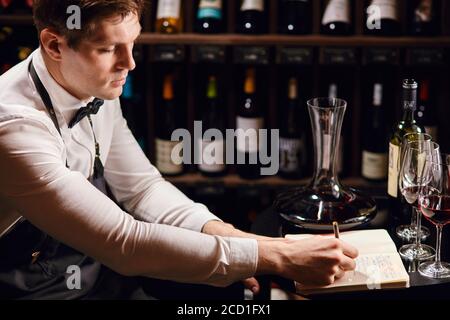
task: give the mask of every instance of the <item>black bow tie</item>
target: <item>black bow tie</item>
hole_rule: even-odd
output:
[[[68,128],[72,128],[85,117],[90,115],[93,114],[97,114],[99,110],[100,107],[104,104],[104,100],[103,100],[96,98],[91,102],[88,105],[79,109],[72,120],[70,122]]]

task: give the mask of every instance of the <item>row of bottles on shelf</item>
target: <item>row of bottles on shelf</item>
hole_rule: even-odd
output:
[[[245,72],[235,110],[227,111],[223,93],[219,92],[223,86],[218,85],[219,80],[217,75],[209,75],[202,95],[201,110],[202,132],[193,143],[197,143],[200,162],[197,166],[199,172],[207,176],[222,176],[228,172],[226,146],[228,136],[225,129],[231,127],[235,129],[234,159],[235,169],[241,178],[256,179],[261,177],[261,168],[265,166],[261,156],[261,149],[277,152],[279,156],[279,175],[289,179],[296,179],[310,176],[312,150],[309,143],[311,130],[306,105],[307,95],[306,90],[301,90],[302,83],[297,76],[291,75],[283,80],[283,87],[280,94],[277,111],[277,124],[275,128],[279,128],[279,151],[270,150],[270,140],[264,140],[258,135],[249,135],[247,130],[251,129],[256,132],[269,127],[266,109],[264,91],[259,88],[255,68],[249,67]],[[369,78],[365,85],[365,91],[362,98],[361,163],[361,175],[368,180],[383,181],[388,178],[388,143],[391,126],[389,119],[394,117],[392,84],[383,76],[371,76],[369,72]],[[183,102],[178,99],[174,83],[175,76],[170,72],[164,76],[161,102],[157,103],[159,114],[156,123],[155,162],[158,169],[165,175],[181,175],[186,171],[182,160],[183,150],[173,151],[179,143],[171,139],[173,132],[178,128],[186,126],[179,114],[183,112]],[[338,153],[337,170],[342,175],[348,174],[345,164],[351,163],[352,133],[352,105],[349,86],[341,76],[328,81],[321,92],[332,98],[339,97],[349,101],[348,114],[345,119]],[[415,114],[416,118],[431,133],[437,138],[437,107],[430,94],[431,80],[425,77],[420,83],[419,98],[419,106]],[[203,134],[210,129],[218,129],[224,138],[208,137]],[[229,112],[233,112],[235,118],[231,126],[229,122]],[[238,164],[237,159],[245,159],[245,163]],[[174,154],[180,158],[174,159]],[[250,159],[256,159],[253,164]]]
[[[365,33],[371,35],[393,36],[401,34],[400,9],[398,0],[372,0],[366,1],[365,12]],[[408,25],[408,35],[436,35],[440,33],[441,0],[408,0],[406,5]],[[312,34],[312,0],[281,0],[278,19],[278,32],[284,34]],[[352,0],[328,0],[323,3],[323,9],[321,23],[321,30],[322,34],[339,35],[348,35],[353,33],[354,25]],[[260,34],[268,32],[268,2],[264,0],[240,0],[239,12],[235,31],[244,34]],[[200,33],[220,33],[225,32],[225,19],[224,0],[199,0],[196,7],[195,24],[195,30]],[[155,28],[156,32],[172,34],[182,32],[184,19],[182,14],[183,0],[158,0],[157,7]],[[0,14],[31,14],[33,0],[2,0],[0,4]]]
[[[365,3],[365,33],[370,35],[391,36],[401,35],[400,8],[398,0],[372,0]],[[408,34],[416,36],[424,35],[425,36],[436,35],[440,33],[440,24],[441,4],[440,0],[408,0],[407,4]],[[282,34],[312,34],[312,0],[282,0],[280,4],[278,22],[278,32]],[[324,2],[321,23],[321,33],[331,35],[349,35],[354,33],[354,24],[352,4],[355,2],[351,0],[329,0]],[[262,34],[268,32],[268,19],[269,11],[267,2],[263,0],[241,0],[239,8],[239,12],[235,31],[244,34]],[[195,20],[195,31],[201,33],[222,33],[226,31],[224,3],[222,0],[199,0]],[[156,32],[170,34],[183,32],[182,0],[159,0],[157,6],[156,21],[155,28]]]

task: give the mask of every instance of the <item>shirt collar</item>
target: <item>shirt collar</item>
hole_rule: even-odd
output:
[[[33,64],[40,79],[47,91],[50,97],[56,113],[61,115],[66,127],[76,113],[81,107],[85,106],[95,98],[93,97],[84,101],[80,100],[72,95],[59,84],[52,76],[49,72],[46,66],[42,55],[41,48],[38,48],[33,54]]]

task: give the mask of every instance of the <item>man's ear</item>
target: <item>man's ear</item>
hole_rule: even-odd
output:
[[[60,35],[48,28],[41,30],[40,39],[41,45],[45,52],[52,60],[57,61],[61,61],[61,47],[65,44],[65,39]]]

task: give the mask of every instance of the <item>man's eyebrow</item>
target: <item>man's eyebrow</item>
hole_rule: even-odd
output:
[[[96,43],[100,45],[100,46],[104,46],[109,45],[107,46],[119,45],[123,43],[119,42],[112,42],[108,41],[105,37],[101,36],[97,38],[93,38],[91,41]],[[140,35],[142,31],[142,27],[141,25],[139,31],[137,35],[134,39],[135,42],[137,39]]]

